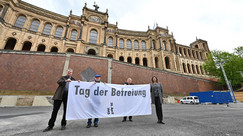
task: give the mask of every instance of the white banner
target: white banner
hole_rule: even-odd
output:
[[[126,116],[143,115],[147,115],[152,114],[151,109],[150,88],[150,84],[142,85],[125,85],[109,84],[89,82],[82,82],[72,81],[69,85],[69,89],[67,106],[66,117],[67,120],[85,119],[92,118],[102,118],[113,117]]]

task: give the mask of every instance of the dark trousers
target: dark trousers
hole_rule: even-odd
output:
[[[87,123],[90,125],[92,124],[92,118],[89,118]],[[94,124],[98,124],[99,118],[95,118],[94,120]]]
[[[127,116],[124,116],[123,120],[126,120],[127,118]],[[129,120],[132,120],[132,116],[129,116]]]
[[[162,105],[160,101],[161,98],[159,97],[155,97],[155,104],[156,112],[158,120],[159,121],[163,121],[163,116],[162,109]]]
[[[52,127],[54,126],[56,119],[58,111],[59,110],[62,103],[63,101],[63,117],[61,123],[62,126],[66,126],[66,115],[67,99],[68,93],[66,90],[63,95],[63,96],[62,100],[54,100],[53,109],[51,117],[48,123],[49,126]]]

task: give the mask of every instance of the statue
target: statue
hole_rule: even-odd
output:
[[[94,1],[94,5],[92,6],[94,6],[96,11],[98,11],[99,7]]]
[[[83,7],[87,7],[87,3],[85,1],[85,6]]]

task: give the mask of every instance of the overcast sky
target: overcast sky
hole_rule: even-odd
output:
[[[109,19],[109,23],[114,24],[118,21],[118,28],[123,29],[139,31],[147,31],[149,25],[152,29],[156,22],[161,27],[165,28],[168,26],[170,34],[172,31],[177,43],[188,46],[198,38],[208,41],[208,43],[210,50],[218,50],[232,52],[235,47],[243,46],[243,0],[94,0],[43,0],[22,0],[39,7],[67,16],[69,15],[70,10],[73,10],[72,14],[80,16],[82,13],[82,9],[86,1],[88,8],[94,9],[93,5],[95,1],[99,7],[99,11],[105,12],[108,8]]]

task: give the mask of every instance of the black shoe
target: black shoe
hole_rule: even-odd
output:
[[[90,128],[91,126],[91,124],[87,124],[86,128]]]
[[[49,131],[53,129],[54,128],[49,126],[42,131],[45,132]]]
[[[131,122],[134,120],[130,119],[128,120]]]
[[[94,127],[98,127],[98,124],[94,124]]]
[[[158,124],[165,124],[165,123],[161,121],[157,121]]]
[[[127,120],[123,119],[122,122],[125,122]]]
[[[61,130],[65,130],[66,128],[63,124],[61,127]]]

